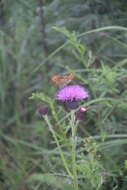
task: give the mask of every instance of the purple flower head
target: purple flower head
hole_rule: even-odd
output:
[[[89,97],[88,91],[83,87],[79,85],[69,85],[67,86],[66,86],[62,88],[57,92],[56,96],[56,100],[63,101],[72,101],[76,100],[75,101],[84,99]]]
[[[38,110],[38,112],[41,116],[46,115],[50,112],[50,110],[48,106],[39,106],[37,110]]]

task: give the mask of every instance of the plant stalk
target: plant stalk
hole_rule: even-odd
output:
[[[76,166],[77,168],[76,163],[76,143],[77,145],[76,140],[77,142],[76,137],[76,132],[77,126],[75,120],[75,113],[73,110],[71,113],[71,124],[70,122],[72,133],[72,161],[73,175],[73,181],[74,189],[76,190],[80,189],[78,187],[78,181],[77,170]]]
[[[49,120],[47,115],[45,116],[44,117],[44,118],[48,126],[50,131],[52,134],[57,146],[62,160],[65,168],[67,172],[71,179],[72,178],[73,180],[73,175],[71,173],[69,169],[65,158],[62,150],[56,135],[54,130],[53,129],[53,128]]]

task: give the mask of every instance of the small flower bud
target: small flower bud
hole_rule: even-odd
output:
[[[77,120],[84,120],[85,112],[88,110],[84,107],[82,107],[76,112],[76,116]]]
[[[48,114],[50,110],[48,106],[39,106],[37,110],[38,110],[38,112],[41,116],[46,115]]]

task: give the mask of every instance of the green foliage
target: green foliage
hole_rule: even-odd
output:
[[[73,189],[71,185],[68,184],[68,186],[66,180],[64,180],[64,176],[60,178],[61,177],[50,175],[52,174],[34,174],[34,175],[30,177],[30,180],[32,183],[38,181],[36,182],[40,182],[40,185],[45,183],[49,186],[59,189],[63,189],[65,188],[67,190],[71,190]]]
[[[126,114],[127,110],[127,47],[126,43],[127,39],[126,31],[127,3],[123,0],[94,0],[78,0],[49,0],[44,2],[31,0],[2,0],[0,3],[0,102],[0,132],[1,136],[0,145],[0,189],[3,190],[32,190],[65,189],[72,190],[72,180],[68,175],[65,167],[66,163],[72,173],[71,159],[72,153],[70,137],[70,113],[67,113],[61,106],[57,105],[54,99],[56,88],[51,82],[50,77],[55,74],[61,75],[71,73],[75,74],[75,78],[72,83],[80,84],[88,88],[90,95],[89,100],[81,103],[88,108],[84,121],[79,123],[77,134],[78,138],[76,152],[76,162],[75,166],[78,174],[79,188],[82,190],[105,190],[109,189],[116,190],[126,190],[127,184],[126,148],[127,140],[126,130],[127,122]],[[38,115],[36,110],[39,105],[45,105],[49,106],[51,110],[50,119],[61,149],[66,162],[63,164],[60,151],[47,125]],[[103,176],[104,172],[108,176]]]

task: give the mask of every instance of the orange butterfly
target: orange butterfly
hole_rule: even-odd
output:
[[[76,75],[70,74],[68,75],[62,76],[56,75],[52,76],[51,79],[54,83],[60,87],[62,87],[66,85],[67,84],[72,81],[75,76]]]

